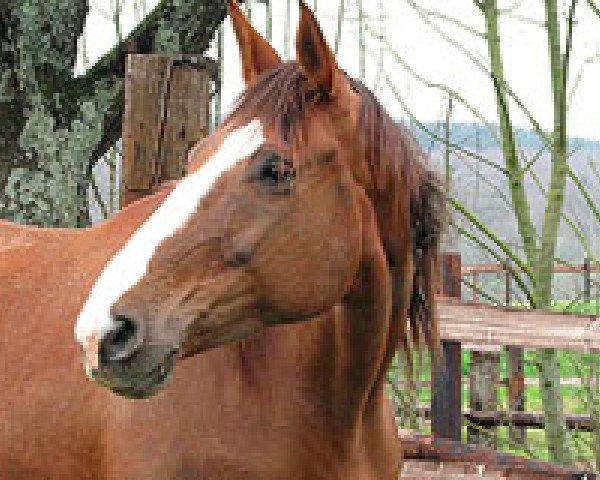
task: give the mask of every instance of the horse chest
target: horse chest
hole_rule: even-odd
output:
[[[109,409],[112,413],[105,430],[106,465],[110,468],[107,479],[182,480],[270,480],[279,478],[292,479],[363,479],[380,478],[359,473],[367,463],[361,460],[363,452],[339,446],[340,437],[346,438],[346,434],[335,435],[333,409],[318,392],[324,387],[320,379],[315,381],[315,363],[306,358],[309,349],[306,336],[291,335],[289,326],[269,333],[269,338],[258,337],[243,344],[207,352],[180,364],[167,388],[152,399],[139,402],[133,402],[115,397]],[[300,352],[293,345],[299,340],[305,344]]]

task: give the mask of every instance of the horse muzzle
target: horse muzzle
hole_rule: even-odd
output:
[[[155,344],[146,344],[143,340],[143,336],[135,321],[121,316],[116,316],[111,323],[111,328],[91,339],[83,345],[85,367],[88,377],[97,383],[110,389],[119,395],[130,398],[147,398],[155,394],[168,379],[174,365],[177,352],[172,346],[163,346]]]

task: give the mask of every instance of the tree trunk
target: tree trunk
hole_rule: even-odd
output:
[[[500,356],[498,352],[491,352],[471,351],[469,399],[471,411],[488,412],[494,412],[498,410],[498,393],[497,386],[499,382]],[[486,428],[475,425],[467,428],[468,443],[485,445],[495,447],[497,436],[497,429],[492,427]]]
[[[124,74],[124,60],[127,52],[148,53],[155,51],[158,36],[166,30],[180,53],[202,53],[208,46],[216,29],[228,13],[225,0],[196,0],[188,2],[180,0],[163,0],[124,41],[117,45],[82,76],[74,79],[72,72],[77,56],[77,42],[82,33],[88,10],[88,0],[14,0],[0,4],[0,167],[0,217],[48,225],[77,226],[85,215],[85,202],[79,197],[68,202],[67,196],[81,197],[86,192],[92,166],[120,138],[124,97],[122,82]]]
[[[564,58],[560,52],[560,32],[555,0],[545,0],[549,50],[551,63],[554,111],[554,133],[551,153],[552,165],[550,192],[546,206],[541,238],[538,246],[536,230],[531,218],[531,210],[526,196],[523,174],[519,160],[509,110],[500,43],[497,0],[484,0],[476,3],[484,14],[491,70],[495,91],[502,138],[502,145],[511,193],[514,212],[528,263],[533,273],[534,301],[533,308],[548,308],[551,302],[554,256],[563,203],[567,169],[566,132],[566,79],[570,41],[567,41],[567,52]],[[564,464],[571,463],[572,457],[569,449],[564,408],[560,392],[560,368],[556,352],[551,350],[541,350],[538,356],[541,395],[545,414],[546,437],[551,460]]]

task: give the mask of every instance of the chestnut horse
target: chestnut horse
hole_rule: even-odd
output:
[[[73,479],[155,480],[246,479],[397,479],[402,463],[402,452],[385,386],[386,371],[398,346],[409,347],[420,330],[430,346],[438,343],[433,301],[433,279],[444,205],[440,184],[410,134],[392,121],[370,91],[340,71],[311,11],[302,3],[295,62],[282,63],[274,50],[252,27],[233,0],[230,7],[248,87],[228,120],[190,153],[188,175],[177,184],[133,204],[102,224],[83,230],[40,229],[0,223],[0,359],[0,480]],[[87,375],[105,388],[87,380],[81,366],[82,350]]]

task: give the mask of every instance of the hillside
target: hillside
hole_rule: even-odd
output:
[[[452,123],[450,129],[450,136],[451,142],[466,148],[473,150],[486,150],[498,148],[498,144],[494,135],[499,138],[499,126],[493,125],[493,132],[483,125],[468,123]],[[542,143],[538,135],[532,130],[520,129],[515,129],[517,142],[521,148],[528,150],[536,150],[542,148]],[[578,138],[576,137],[569,140],[572,149],[596,150],[600,150],[600,141]],[[441,137],[445,137],[445,125],[441,122],[436,123],[424,123],[423,125],[432,132]],[[415,127],[411,127],[417,136],[420,142],[425,148],[429,148],[431,144],[431,139],[425,131]]]

